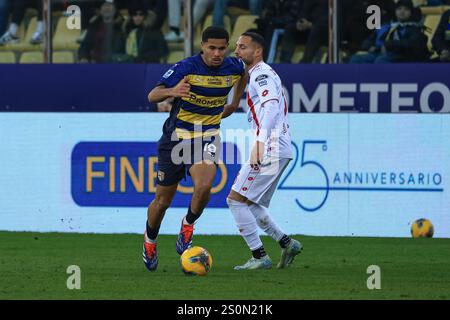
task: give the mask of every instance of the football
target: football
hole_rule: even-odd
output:
[[[180,258],[180,262],[182,270],[186,275],[195,275],[202,276],[206,275],[210,272],[212,265],[212,257],[210,253],[205,249],[198,246],[194,246],[184,251]]]
[[[411,234],[413,238],[427,237],[430,238],[433,236],[434,232],[434,227],[430,220],[423,218],[416,220],[412,223],[411,228]]]

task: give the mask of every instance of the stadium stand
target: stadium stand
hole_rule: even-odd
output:
[[[426,28],[425,33],[428,37],[428,41],[427,45],[429,50],[433,51],[431,40],[436,30],[440,20],[441,16],[440,14],[429,14],[425,16],[424,21],[424,25]]]
[[[22,40],[19,43],[11,44],[11,48],[15,51],[33,51],[40,50],[41,46],[38,44],[34,45],[30,43],[30,39],[32,38],[34,32],[35,32],[37,22],[37,18],[36,16],[31,18],[26,29],[25,37],[20,39]]]
[[[170,52],[167,59],[167,63],[170,64],[174,64],[181,60],[185,58],[185,56],[184,51],[176,50],[178,51],[174,51]]]
[[[25,35],[26,29],[25,23],[23,20],[19,26],[17,34],[20,39],[23,39]],[[17,48],[14,43],[12,44],[8,44],[1,46],[0,47],[0,51],[13,51],[17,50]]]
[[[238,16],[233,26],[233,32],[231,33],[230,40],[230,50],[234,50],[234,46],[238,39],[240,35],[250,29],[253,29],[257,27],[255,20],[259,17],[255,15],[241,15],[239,16]]]
[[[44,56],[42,52],[38,51],[28,51],[22,53],[19,62],[22,64],[30,63],[34,64],[39,63],[44,63]]]
[[[74,63],[75,61],[73,52],[69,51],[56,51],[58,52],[53,52],[53,56],[52,57],[53,63]]]
[[[202,29],[203,30],[207,28],[207,27],[212,25],[213,16],[211,15],[207,15],[202,25],[199,24],[194,32],[194,47],[195,51],[196,51],[200,50],[201,38]],[[227,14],[225,17],[224,15],[224,20],[225,28],[229,33],[231,36],[232,26],[230,17]],[[234,44],[230,40],[230,48],[232,45],[234,49]]]
[[[0,64],[12,63],[16,63],[16,57],[14,53],[15,52],[10,51],[6,51],[2,52],[0,50]]]
[[[70,30],[66,28],[67,17],[64,16],[64,11],[55,10],[53,13],[53,49],[57,63],[70,63],[76,61],[77,51],[80,45],[77,41],[81,34],[80,30]],[[22,60],[21,54],[25,52],[33,52],[42,50],[42,45],[33,45],[29,42],[36,28],[37,18],[37,10],[29,8],[26,12],[25,16],[19,27],[18,34],[20,38],[20,42],[0,46],[0,52],[4,51],[7,52],[2,57],[2,62],[13,63]],[[248,10],[232,6],[227,8],[227,14],[224,18],[225,22],[225,27],[230,34],[229,56],[233,56],[234,46],[240,34],[250,29],[256,29],[258,16],[249,14]],[[450,9],[450,5],[429,5],[427,0],[413,0],[415,6],[419,7],[423,16],[421,21],[426,29],[426,34],[428,37],[428,48],[433,51],[431,40],[439,22],[440,17],[446,10]],[[164,62],[171,63],[178,61],[184,57],[184,46],[183,42],[168,42],[170,54]],[[201,36],[201,31],[206,27],[212,24],[213,17],[210,11],[206,18],[195,28],[194,35],[194,53],[198,52],[200,48]],[[304,45],[297,45],[290,63],[296,63],[302,58],[304,51]],[[323,63],[326,62],[326,48],[322,47],[315,61]],[[279,56],[280,42],[276,46],[276,52],[273,62],[277,63],[280,62]],[[167,17],[162,29],[164,34],[169,30]],[[128,16],[128,10],[120,8],[119,13],[125,17]],[[180,29],[183,30],[184,26],[184,17],[182,15]],[[437,57],[435,52],[433,57]]]
[[[70,30],[66,27],[67,17],[60,17],[58,20],[55,32],[53,38],[53,50],[71,50],[75,51],[79,49],[79,44],[76,40],[80,37],[80,30]]]

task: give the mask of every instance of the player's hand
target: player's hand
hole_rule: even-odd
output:
[[[175,97],[188,98],[189,98],[190,86],[187,76],[185,76],[171,91],[171,96]]]
[[[256,142],[251,152],[250,163],[251,167],[253,168],[261,166],[263,160],[264,154],[264,148],[265,146],[263,142],[257,141]]]

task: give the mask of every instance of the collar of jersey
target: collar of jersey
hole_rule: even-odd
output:
[[[255,68],[263,63],[263,61],[261,61],[259,62],[248,71],[249,75],[251,75],[251,74]]]

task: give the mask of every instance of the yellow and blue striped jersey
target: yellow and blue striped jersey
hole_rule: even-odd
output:
[[[217,67],[210,67],[206,65],[202,58],[201,53],[185,59],[177,63],[165,73],[157,84],[157,86],[163,85],[167,88],[175,87],[184,77],[187,77],[190,88],[189,98],[175,98],[169,117],[164,124],[163,131],[163,139],[171,139],[174,130],[178,138],[187,139],[197,138],[215,135],[219,133],[221,118],[227,99],[227,96],[233,86],[240,78],[244,73],[244,64],[240,59],[229,57],[225,58],[221,66]]]

